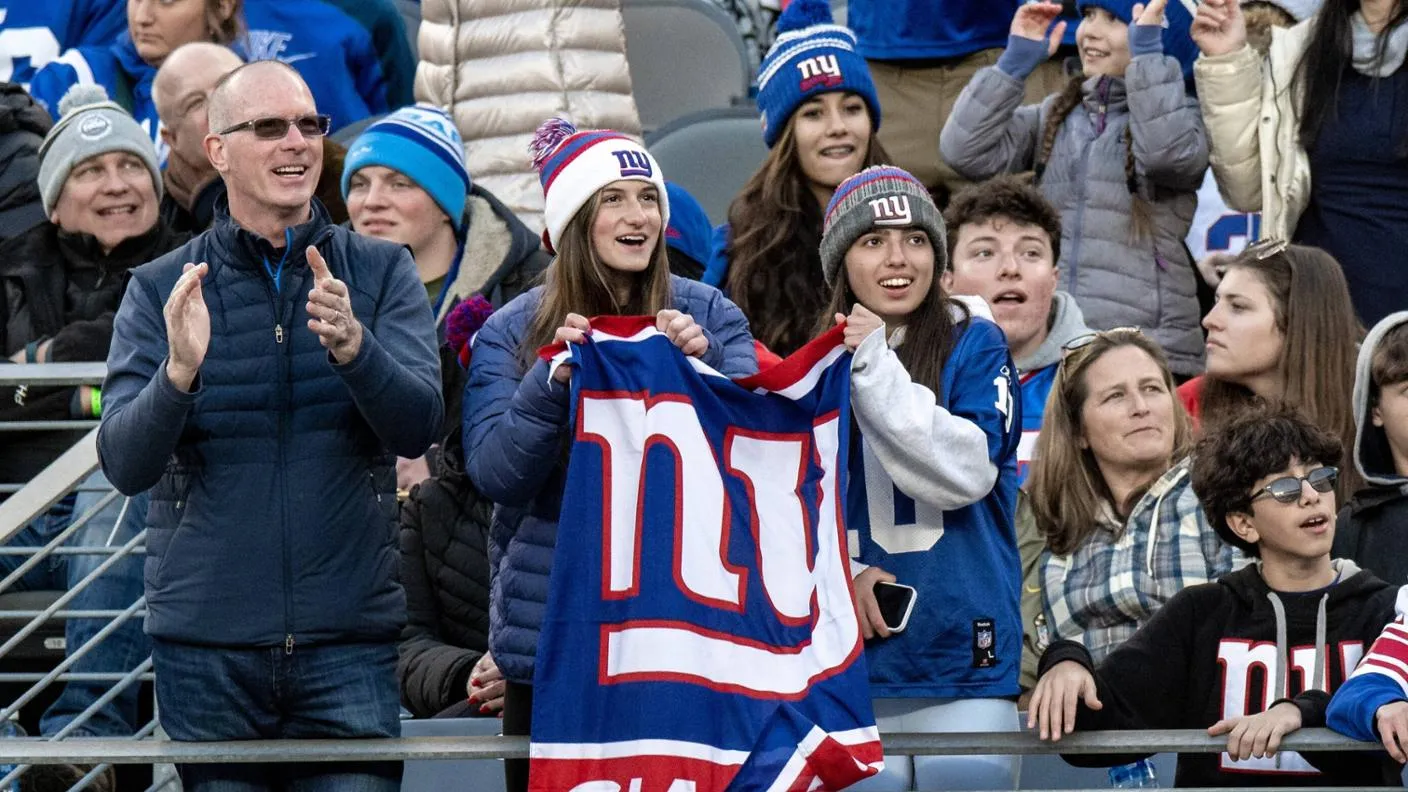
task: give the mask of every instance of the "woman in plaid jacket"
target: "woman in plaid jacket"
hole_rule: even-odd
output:
[[[1060,638],[1082,642],[1097,663],[1128,638],[1168,599],[1188,585],[1209,582],[1232,570],[1240,554],[1212,531],[1190,485],[1188,452],[1193,442],[1189,417],[1175,394],[1172,379],[1160,347],[1135,330],[1120,329],[1088,335],[1069,344],[1046,407],[1026,503],[1046,544],[1037,568],[1043,606],[1034,629],[1036,653]]]

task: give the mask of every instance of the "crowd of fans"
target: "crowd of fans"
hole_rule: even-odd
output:
[[[852,576],[880,728],[909,731],[1017,731],[1019,708],[1044,740],[1078,729],[1203,728],[1228,738],[1226,754],[1182,757],[1176,785],[1397,784],[1408,737],[1408,687],[1372,687],[1395,637],[1378,635],[1403,614],[1408,470],[1408,282],[1392,262],[1408,247],[1408,5],[1395,0],[1181,1],[852,0],[844,27],[824,0],[720,2],[757,52],[756,97],[767,154],[716,227],[631,134],[537,116],[524,151],[536,202],[486,189],[471,163],[505,136],[459,106],[457,55],[423,52],[420,75],[392,0],[79,0],[5,8],[0,55],[11,63],[0,99],[0,350],[10,363],[107,361],[103,387],[3,387],[0,421],[100,419],[100,473],[9,541],[40,547],[88,515],[73,545],[126,545],[145,529],[146,561],[121,560],[70,604],[74,610],[122,609],[145,595],[147,620],[122,625],[70,670],[125,673],[152,654],[162,727],[176,741],[398,735],[400,717],[502,717],[505,734],[530,734],[535,662],[563,496],[571,369],[535,359],[541,345],[583,339],[593,316],[649,314],[681,351],[734,378],[754,374],[840,322],[853,357]],[[398,764],[181,767],[186,787],[398,789]],[[1014,788],[1016,757],[895,757],[857,789]],[[107,685],[72,680],[41,720],[42,735],[125,736],[138,729],[135,687],[71,727]],[[1272,758],[1286,733],[1323,724],[1385,744],[1387,758],[1329,754]],[[46,429],[5,441],[0,481],[26,482],[76,441],[73,432]],[[103,558],[78,554],[29,570],[20,588],[70,588]],[[880,615],[876,582],[914,586],[916,609],[902,633]],[[485,24],[471,0],[423,0],[425,16]],[[68,619],[67,646],[82,647],[104,623]],[[508,789],[528,789],[526,761],[506,762]],[[88,769],[50,765],[26,774],[76,780]],[[1139,756],[1077,759],[1150,772]],[[356,123],[360,130],[345,148],[330,133]],[[592,116],[578,95],[559,114]],[[131,497],[101,503],[108,485]]]

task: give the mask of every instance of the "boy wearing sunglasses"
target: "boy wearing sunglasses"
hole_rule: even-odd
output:
[[[1324,726],[1329,694],[1341,685],[1385,624],[1393,618],[1396,589],[1348,561],[1331,559],[1336,507],[1334,490],[1342,448],[1338,439],[1293,411],[1276,408],[1245,413],[1200,441],[1193,459],[1192,485],[1219,536],[1258,560],[1214,583],[1189,587],[1171,598],[1144,627],[1096,668],[1081,645],[1067,641],[1054,643],[1042,657],[1042,674],[1031,703],[1029,723],[1043,739],[1057,740],[1074,730],[1206,728],[1210,735],[1228,737],[1222,754],[1181,754],[1174,786],[1396,786],[1401,783],[1396,765],[1357,752],[1302,754],[1278,750],[1284,736],[1300,728]],[[1129,757],[1085,756],[1068,760],[1096,766],[1126,761]]]

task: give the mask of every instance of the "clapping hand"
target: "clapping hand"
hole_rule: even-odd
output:
[[[210,271],[207,263],[186,263],[163,308],[169,348],[166,370],[168,379],[180,390],[189,391],[207,352],[211,335],[210,314],[203,298],[202,279]]]
[[[307,250],[307,259],[315,280],[315,286],[309,293],[306,309],[309,315],[308,328],[317,334],[322,345],[327,348],[338,364],[348,364],[358,355],[362,340],[362,326],[353,313],[348,289],[345,283],[333,277],[324,259],[316,248],[309,246]]]

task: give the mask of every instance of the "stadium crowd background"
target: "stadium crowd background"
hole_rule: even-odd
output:
[[[1325,633],[1366,653],[1396,613],[1393,588],[1408,584],[1408,7],[1393,0],[693,0],[731,19],[743,43],[759,145],[721,155],[747,163],[752,174],[714,218],[650,156],[631,79],[631,51],[617,1],[530,0],[0,0],[0,353],[14,363],[106,361],[114,373],[102,388],[2,388],[0,421],[103,418],[104,469],[90,482],[130,494],[88,521],[74,543],[119,542],[147,526],[151,537],[142,562],[119,563],[75,608],[121,608],[148,596],[147,634],[135,623],[117,631],[74,670],[129,671],[152,651],[164,726],[176,738],[375,736],[396,728],[342,700],[353,696],[253,702],[273,714],[313,703],[343,730],[265,733],[263,724],[201,722],[196,704],[228,703],[241,694],[162,686],[161,667],[198,681],[257,673],[230,657],[271,646],[294,655],[295,633],[311,633],[303,653],[382,670],[365,694],[420,717],[503,717],[506,733],[529,733],[535,649],[561,498],[556,436],[511,423],[519,410],[531,419],[558,404],[515,354],[583,330],[576,314],[662,312],[661,327],[687,354],[716,355],[720,371],[747,374],[802,347],[840,313],[858,359],[901,362],[903,383],[926,387],[917,412],[859,379],[853,399],[867,445],[866,488],[909,497],[909,515],[876,516],[851,551],[880,727],[909,730],[1019,729],[1017,712],[1035,695],[1032,726],[1061,726],[1050,702],[1081,708],[1080,728],[1221,727],[1232,758],[1180,764],[1179,784],[1384,783],[1397,773],[1368,762],[1354,770],[1317,758],[1284,767],[1267,757],[1267,739],[1324,722],[1354,664],[1327,662]],[[327,453],[364,453],[363,445],[401,450],[347,473],[348,489],[369,476],[387,509],[347,520],[396,520],[399,554],[389,545],[292,566],[283,594],[255,584],[260,534],[204,549],[240,561],[215,571],[190,548],[164,559],[185,509],[196,508],[195,459],[248,453],[207,440],[233,425],[169,439],[172,452],[140,459],[132,445],[160,435],[216,355],[209,315],[182,312],[219,255],[281,290],[285,267],[316,284],[303,344],[345,366],[392,337],[376,380],[403,384],[432,427],[382,423]],[[341,322],[371,305],[348,291],[335,258],[298,252],[316,239],[353,239],[345,256],[395,259],[364,236],[406,247],[437,336],[412,322],[378,331],[376,344]],[[1188,652],[1188,712],[1134,695],[1138,675],[1193,603],[1177,594],[1222,578],[1250,632],[1199,634]],[[889,757],[885,776],[857,789],[1013,788],[1012,757]],[[76,440],[61,430],[28,433],[0,449],[0,481],[26,482]],[[644,143],[631,181],[591,171],[591,157],[569,158],[614,131]],[[906,633],[890,635],[871,589],[896,578],[919,589],[920,612]],[[644,287],[615,294],[570,278],[636,260],[674,302]],[[41,546],[96,499],[85,491],[59,504],[10,541]],[[81,735],[129,735],[136,728],[136,691],[118,697],[80,728]],[[50,736],[68,725],[104,688],[69,682],[37,731]],[[301,629],[253,623],[244,630],[210,625],[296,600],[316,615]],[[268,196],[307,188],[297,222],[274,222],[274,235],[246,221]],[[34,570],[21,586],[63,588],[93,571],[83,556]],[[129,274],[172,251],[211,251],[194,276]],[[1329,723],[1366,739],[1387,739],[1402,709]],[[866,200],[904,196],[906,234],[888,238]],[[153,331],[199,328],[204,338],[151,355]],[[1270,642],[1272,659],[1220,655],[1227,641]],[[1230,667],[1266,695],[1224,702]],[[886,452],[885,433],[920,433],[933,446]],[[35,768],[25,783],[81,778],[86,768]],[[1268,495],[1308,520],[1285,538]],[[1291,651],[1309,644],[1320,673],[1296,673]],[[182,769],[193,789],[222,784],[228,777]],[[86,620],[69,620],[69,646],[97,632]],[[909,324],[866,348],[860,330]],[[566,316],[540,316],[544,281]],[[1147,764],[1123,762],[1112,781],[1150,773]],[[922,315],[928,294],[961,299]],[[510,766],[509,788],[526,788],[526,768]],[[368,768],[366,777],[393,783],[397,768]],[[696,170],[738,171],[737,162],[696,163]],[[967,383],[1011,380],[994,396]],[[213,514],[232,528],[263,517]],[[333,582],[364,575],[349,598]],[[857,286],[865,266],[891,276]],[[261,178],[247,177],[255,160],[272,165]]]

